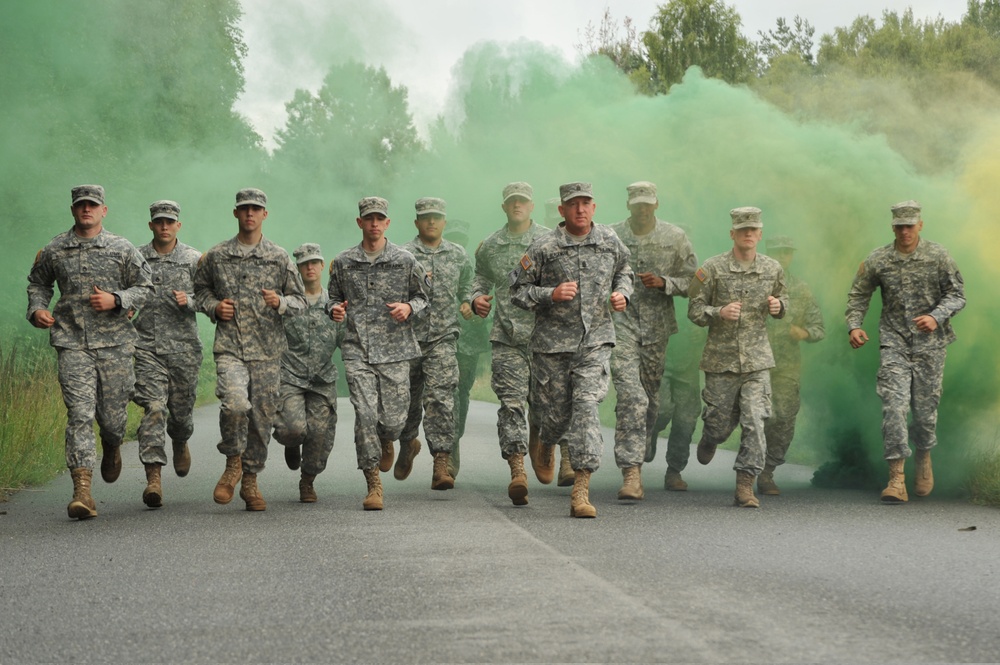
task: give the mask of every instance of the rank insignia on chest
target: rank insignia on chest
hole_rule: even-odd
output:
[[[695,276],[700,282],[704,282],[708,276],[706,272],[705,272],[703,268],[698,268],[696,272],[695,271]]]
[[[526,271],[532,267],[533,263],[527,254],[522,256],[519,263],[522,269]]]

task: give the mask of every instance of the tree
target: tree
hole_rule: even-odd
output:
[[[671,85],[680,81],[685,71],[692,65],[699,65],[706,76],[722,79],[731,83],[744,83],[750,81],[756,73],[756,48],[741,32],[741,19],[737,11],[720,0],[671,0],[665,5],[661,5],[652,20],[651,30],[643,34],[643,42],[649,58],[652,87],[658,91],[666,92]]]
[[[648,57],[641,37],[632,18],[627,16],[622,21],[620,26],[611,14],[610,9],[606,8],[597,27],[590,20],[584,29],[581,43],[576,45],[577,50],[588,57],[606,57],[620,70],[630,78],[640,92],[651,95],[654,91],[651,86]],[[624,32],[623,36],[619,38],[619,31]]]
[[[765,67],[771,67],[779,57],[788,56],[795,58],[808,65],[814,65],[813,46],[814,48],[813,36],[816,30],[808,21],[796,15],[791,26],[784,18],[778,17],[776,28],[767,32],[759,31],[760,41],[757,48],[764,61]]]

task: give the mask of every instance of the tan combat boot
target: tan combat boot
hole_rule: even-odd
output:
[[[714,457],[716,451],[717,445],[708,443],[702,438],[697,445],[696,454],[697,459],[700,464],[705,465],[709,464]]]
[[[776,468],[767,464],[757,479],[757,490],[763,495],[775,496],[780,495],[780,490],[774,481],[773,474]]]
[[[931,460],[930,450],[925,450],[917,449],[915,456],[916,475],[915,480],[915,495],[922,497],[929,495],[933,489],[934,485],[934,481]]]
[[[644,493],[641,481],[641,465],[622,468],[623,484],[617,495],[618,500],[643,500]]]
[[[592,518],[596,517],[597,512],[595,507],[589,501],[589,481],[591,474],[590,470],[583,469],[575,470],[575,478],[573,488],[571,492],[571,509],[570,513],[571,517],[580,518]]]
[[[511,473],[511,481],[508,487],[508,495],[514,505],[520,506],[527,505],[528,501],[527,497],[528,491],[527,479],[524,464],[524,456],[520,453],[514,453],[508,458],[508,462]]]
[[[688,484],[684,481],[680,472],[668,467],[664,479],[664,489],[668,491],[686,491],[688,488]]]
[[[541,441],[539,427],[531,425],[529,429],[529,438],[528,447],[531,464],[538,481],[543,484],[550,484],[553,480],[555,472],[554,455],[553,446],[546,445]]]
[[[363,507],[365,511],[383,510],[383,490],[379,473],[381,467],[374,467],[363,471],[367,482],[368,493],[363,502]]]
[[[452,489],[455,483],[454,479],[448,472],[448,466],[449,454],[445,452],[437,452],[434,456],[431,490],[445,490]]]
[[[80,520],[97,517],[96,505],[91,495],[92,470],[80,467],[71,470],[74,489],[72,500],[67,506],[68,516]]]
[[[219,504],[227,504],[232,500],[235,490],[236,485],[240,480],[242,476],[242,465],[241,456],[235,455],[226,457],[226,467],[215,488],[213,497],[215,502]]]
[[[414,439],[406,443],[401,442],[399,455],[396,460],[393,472],[394,478],[398,480],[405,480],[411,473],[414,459],[421,449],[421,443],[418,439]]]
[[[303,471],[299,482],[299,501],[303,503],[316,503],[318,498],[313,485],[316,475],[308,474]]]
[[[741,507],[752,508],[759,508],[759,502],[753,492],[754,475],[748,471],[736,471],[736,487],[735,492],[734,505]]]
[[[248,473],[243,474],[240,492],[240,498],[244,500],[247,511],[262,511],[266,510],[266,503],[259,490],[257,484],[257,473]]]
[[[460,469],[460,450],[459,446],[460,442],[456,440],[453,445],[452,451],[449,455],[448,466],[448,475],[452,476],[453,479],[457,479],[457,476]]]
[[[383,472],[388,472],[393,467],[394,451],[393,440],[381,440],[381,457],[378,466],[379,470]]]
[[[142,494],[142,500],[147,507],[154,508],[162,507],[161,468],[159,464],[144,464],[147,485]]]
[[[119,478],[122,466],[122,461],[120,451],[120,446],[110,446],[102,442],[102,448],[101,475],[103,480],[107,483],[113,483]]]
[[[189,474],[191,463],[191,458],[189,448],[187,442],[173,442],[173,466],[178,477],[184,477]]]
[[[887,486],[881,493],[881,502],[892,504],[907,502],[908,498],[905,482],[905,475],[904,468],[905,460],[901,458],[887,460],[889,467],[889,478]]]
[[[557,485],[561,487],[572,486],[575,480],[575,472],[572,467],[569,454],[568,444],[564,443],[559,445],[560,451],[560,465],[558,475]]]

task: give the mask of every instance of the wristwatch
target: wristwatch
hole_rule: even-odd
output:
[[[116,309],[121,309],[122,307],[122,302],[121,298],[119,294],[115,293],[114,296],[114,300]]]

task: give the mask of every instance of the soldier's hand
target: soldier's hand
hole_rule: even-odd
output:
[[[46,329],[52,327],[56,321],[49,310],[36,310],[32,316],[31,323],[35,328]]]
[[[279,309],[281,300],[276,291],[268,289],[261,289],[261,293],[266,304],[273,309]]]
[[[346,317],[346,309],[348,304],[347,300],[334,305],[331,309],[331,316],[332,320],[339,323],[344,321]]]
[[[94,292],[89,298],[90,305],[95,311],[99,312],[110,311],[116,309],[114,294],[102,290],[95,285],[93,288]]]
[[[777,298],[769,294],[768,299],[768,311],[772,316],[776,316],[781,313],[782,306],[781,301]]]
[[[578,294],[578,284],[575,282],[563,282],[555,288],[552,294],[552,298],[553,302],[565,302],[573,299]]]
[[[468,303],[463,302],[459,308],[459,312],[464,319],[467,320],[471,319],[474,315],[471,307]]]
[[[852,348],[857,349],[864,345],[869,339],[866,333],[861,328],[857,328],[850,331],[849,336],[849,341]]]
[[[627,305],[627,300],[624,295],[618,292],[612,292],[610,299],[611,307],[616,312],[621,312],[625,310]]]
[[[659,276],[651,272],[636,273],[636,275],[641,281],[644,287],[660,290],[665,289],[666,281]]]
[[[232,320],[235,316],[236,304],[232,299],[226,298],[219,302],[215,309],[215,312],[217,320],[226,321]]]
[[[406,321],[412,311],[412,307],[407,303],[390,303],[386,305],[389,309],[390,315],[395,321],[400,322]]]
[[[808,339],[809,335],[808,331],[801,327],[796,325],[792,324],[789,330],[789,336],[795,341],[802,341]]]
[[[137,310],[131,309],[127,311],[127,317],[130,321],[135,315]]]
[[[182,291],[174,290],[173,293],[175,300],[179,307],[186,307],[188,302],[188,298],[186,292]]]
[[[491,310],[491,302],[494,296],[490,295],[482,295],[473,300],[473,304],[476,314],[482,318],[486,318],[489,314]]]
[[[935,318],[929,315],[922,315],[912,319],[918,329],[922,332],[928,333],[933,332],[937,329],[938,324]]]
[[[721,318],[728,321],[737,321],[741,315],[742,303],[738,301],[727,304],[721,308],[720,313]]]

